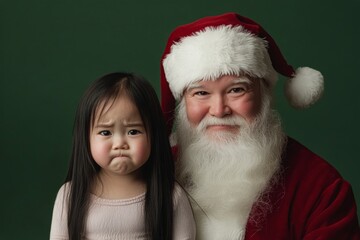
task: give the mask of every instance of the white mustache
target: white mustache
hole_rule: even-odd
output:
[[[245,125],[249,125],[244,118],[243,118],[239,116],[234,116],[223,118],[219,118],[210,116],[203,119],[196,128],[197,128],[198,131],[204,131],[208,126],[215,125],[223,125],[238,126],[240,127]]]

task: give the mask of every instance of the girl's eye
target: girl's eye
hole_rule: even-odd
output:
[[[104,131],[100,131],[99,134],[103,136],[110,136],[111,134],[111,132],[107,130],[102,130]]]
[[[135,135],[143,133],[142,132],[138,130],[134,129],[131,130],[127,133],[130,135]]]

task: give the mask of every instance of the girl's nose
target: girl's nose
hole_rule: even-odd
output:
[[[116,149],[129,149],[129,146],[126,140],[126,138],[122,137],[118,136],[120,137],[114,137],[113,148]]]

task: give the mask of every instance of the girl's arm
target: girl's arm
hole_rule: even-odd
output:
[[[50,233],[50,240],[68,240],[67,215],[67,202],[65,198],[64,199],[65,193],[65,191],[68,190],[69,186],[68,184],[64,184],[60,189],[58,192],[54,205],[52,219]]]
[[[182,188],[175,182],[174,191],[174,211],[173,220],[174,224],[173,239],[176,240],[195,240],[196,234],[196,227],[195,223],[192,209],[186,194]]]

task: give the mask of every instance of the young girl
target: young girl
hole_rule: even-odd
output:
[[[174,181],[174,165],[170,146],[159,102],[153,88],[146,80],[128,73],[113,73],[104,76],[93,83],[85,93],[77,109],[74,130],[73,145],[71,159],[65,183],[59,190],[54,207],[50,235],[50,239],[152,239],[156,240],[165,239],[195,239],[195,225],[191,208],[185,193]]]

